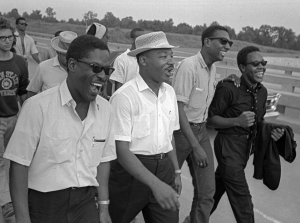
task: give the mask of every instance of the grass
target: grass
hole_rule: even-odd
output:
[[[41,21],[30,21],[29,19],[27,30],[29,31],[42,33],[53,34],[59,30],[68,30],[76,32],[79,35],[85,34],[86,25],[75,25],[67,23],[49,23]],[[264,46],[252,43],[242,41],[238,40],[234,40],[234,43],[231,48],[227,55],[229,57],[236,57],[236,53],[241,49],[246,46],[252,45],[256,46],[260,48],[261,52],[268,56],[283,57],[287,57],[300,58],[300,51],[296,51]],[[194,54],[198,52],[201,47],[201,37],[199,36],[183,34],[167,33],[167,37],[169,42],[173,45],[178,46],[186,51]],[[130,29],[113,28],[109,28],[110,43],[111,42],[127,44],[131,44],[131,40],[129,35]],[[15,20],[11,19],[13,25]]]

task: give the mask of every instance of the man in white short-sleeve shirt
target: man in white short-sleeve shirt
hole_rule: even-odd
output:
[[[178,213],[179,203],[178,199],[181,189],[180,171],[178,165],[173,137],[173,131],[179,128],[179,122],[177,105],[175,93],[171,86],[166,83],[173,74],[174,66],[173,54],[172,50],[173,46],[168,43],[165,33],[161,32],[154,32],[139,36],[136,40],[136,49],[129,52],[129,56],[136,56],[138,61],[140,71],[136,78],[126,83],[117,91],[113,95],[111,99],[114,121],[116,148],[118,156],[118,161],[113,161],[111,165],[111,172],[109,184],[111,205],[109,207],[112,222],[121,223],[127,223],[133,220],[136,215],[142,210],[146,223],[157,222],[174,223],[178,222]]]
[[[27,94],[27,99],[34,95],[38,93],[59,85],[67,78],[67,67],[66,56],[67,50],[69,46],[73,39],[77,37],[77,33],[70,31],[63,31],[56,37],[51,40],[51,47],[55,50],[57,54],[54,58],[41,62],[38,66],[35,73],[30,82],[27,88],[28,93]]]
[[[27,100],[21,112],[14,132],[3,157],[11,160],[11,194],[17,222],[25,223],[29,222],[34,223],[78,222],[91,223],[110,222],[108,210],[108,182],[110,167],[110,161],[116,159],[115,146],[112,129],[111,107],[109,103],[98,95],[100,89],[99,87],[106,79],[104,69],[109,57],[109,50],[105,44],[94,36],[84,35],[77,38],[71,43],[67,53],[68,69],[68,77],[61,85],[43,92]],[[95,197],[98,193],[99,212],[97,211]]]
[[[135,39],[139,36],[143,34],[144,34],[144,30],[140,28],[135,28],[131,30],[130,35],[132,43],[131,48],[132,49],[128,49],[123,53],[116,58],[114,62],[113,66],[115,69],[113,73],[112,73],[110,77],[110,81],[113,81],[115,85],[115,91],[123,85],[123,84],[136,77],[139,72],[139,67],[136,58],[134,57],[129,56],[128,53],[129,52],[135,49]]]

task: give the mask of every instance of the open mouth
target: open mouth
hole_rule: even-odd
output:
[[[256,72],[256,75],[260,78],[262,78],[264,74],[264,72]]]
[[[223,51],[220,51],[222,56],[225,57],[225,56],[227,52]]]
[[[174,73],[174,67],[170,67],[166,69],[167,71],[167,76],[169,76],[169,77],[173,75]]]
[[[93,82],[92,84],[91,82],[90,88],[91,86],[91,91],[96,94],[99,94],[103,86],[103,84],[95,82]]]

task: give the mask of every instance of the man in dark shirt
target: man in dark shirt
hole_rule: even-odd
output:
[[[208,125],[215,127],[218,133],[214,141],[215,154],[218,162],[218,166],[215,173],[216,185],[216,191],[214,197],[215,202],[211,214],[215,210],[223,194],[226,192],[237,222],[240,223],[254,223],[254,216],[253,205],[244,170],[247,164],[248,159],[255,149],[253,145],[256,135],[257,129],[257,125],[264,120],[263,118],[266,112],[267,89],[261,83],[266,70],[265,66],[267,62],[264,59],[258,48],[253,46],[248,46],[239,51],[237,58],[238,67],[242,73],[240,87],[236,88],[231,82],[220,83],[217,87],[214,98],[209,109],[209,114]],[[285,133],[280,129],[274,129],[271,134],[273,139],[276,141]]]
[[[17,97],[19,94],[21,105],[25,99],[27,93],[26,88],[28,84],[28,69],[25,61],[22,57],[11,52],[12,45],[14,40],[13,29],[9,21],[3,18],[0,18],[0,204],[5,221],[14,222],[14,214],[11,202],[8,183],[8,176],[9,162],[3,158],[4,152],[15,126],[19,109]],[[0,223],[1,221],[2,216],[0,216]]]

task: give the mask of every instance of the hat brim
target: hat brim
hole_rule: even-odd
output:
[[[151,47],[139,48],[131,51],[127,53],[129,56],[133,56],[134,57],[139,54],[146,51],[157,49],[166,49],[164,48],[168,49],[177,48],[180,46],[165,45],[161,45],[156,47]]]
[[[63,49],[58,46],[59,40],[59,36],[52,38],[51,41],[51,45],[52,47],[56,52],[66,54],[67,52],[67,50]]]

